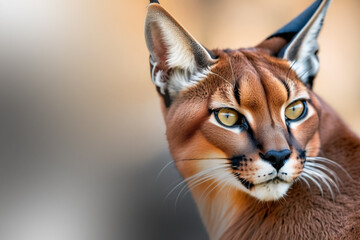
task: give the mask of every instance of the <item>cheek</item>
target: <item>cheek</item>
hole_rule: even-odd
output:
[[[238,133],[218,126],[214,124],[207,120],[202,126],[200,130],[206,139],[212,144],[220,149],[230,157],[234,155],[245,154],[251,152],[253,148],[253,144],[249,140],[248,134],[247,134],[246,130],[238,131]]]
[[[179,171],[184,178],[189,177],[206,169],[210,169],[217,166],[227,166],[226,154],[218,148],[207,141],[201,133],[198,132],[192,136],[192,138],[182,145],[174,147],[170,146],[172,156]]]
[[[284,166],[281,170],[282,178],[289,182],[295,180],[301,173],[303,169],[305,161],[304,159],[300,158],[298,153],[297,153],[295,149],[287,162],[286,162]]]
[[[307,144],[305,149],[306,151],[306,155],[309,156],[318,156],[319,153],[321,148],[320,136],[319,131],[317,131],[312,138]]]

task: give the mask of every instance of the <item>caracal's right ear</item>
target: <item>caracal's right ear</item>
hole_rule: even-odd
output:
[[[164,96],[166,106],[169,106],[171,102],[177,95],[180,91],[190,86],[205,77],[209,71],[209,67],[217,61],[212,56],[212,54],[197,41],[164,9],[160,5],[157,1],[151,1],[147,9],[147,13],[145,23],[145,34],[146,42],[150,55],[151,74],[152,80],[157,87],[158,91]]]
[[[318,46],[317,38],[321,29],[327,10],[331,0],[317,0],[299,15],[283,27],[277,31],[260,44],[259,43],[258,47],[269,49],[272,55],[288,60],[291,64],[292,68],[297,74],[301,81],[306,85],[311,88],[313,84],[313,81],[319,69],[319,60],[317,55],[319,47]]]

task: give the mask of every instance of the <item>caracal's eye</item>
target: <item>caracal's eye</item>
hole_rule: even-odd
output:
[[[219,123],[228,127],[232,127],[233,126],[238,122],[239,118],[239,114],[235,110],[227,108],[223,108],[219,110],[218,110],[216,115]]]
[[[294,120],[298,119],[303,116],[306,108],[304,101],[298,100],[292,103],[287,107],[285,111],[285,115],[288,121],[289,120]]]

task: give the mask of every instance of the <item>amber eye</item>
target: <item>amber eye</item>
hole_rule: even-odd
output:
[[[287,107],[285,111],[285,115],[288,121],[289,120],[295,120],[303,116],[304,110],[305,112],[306,107],[304,102],[300,100],[294,102]]]
[[[239,114],[234,110],[227,108],[223,108],[219,110],[218,109],[216,116],[219,123],[228,127],[232,127],[233,126],[238,122],[239,118]]]

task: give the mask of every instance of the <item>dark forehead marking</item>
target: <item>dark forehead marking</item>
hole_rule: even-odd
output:
[[[263,58],[256,58],[259,56],[257,55],[250,51],[251,52],[244,52],[244,55],[249,64],[249,65],[254,71],[254,73],[258,75],[259,79],[258,80],[262,87],[265,97],[268,97],[269,95],[268,90],[265,85],[265,79],[263,73],[262,68],[268,64],[268,62]],[[272,115],[267,101],[264,103],[267,105],[266,108],[268,112],[268,116],[270,116]],[[273,127],[275,124],[274,120],[271,116],[270,118],[271,124]]]
[[[231,53],[239,53],[239,51],[235,50],[225,49],[224,52],[228,54],[227,57],[231,70],[232,74],[232,76],[234,83],[234,90],[233,88],[235,98],[238,104],[240,105],[240,95],[238,79],[237,81],[236,78],[234,70],[232,66]]]
[[[290,96],[290,88],[288,84],[283,78],[279,77],[276,78],[279,79],[284,86],[287,92],[287,100],[289,100]]]
[[[262,64],[259,65],[259,61],[261,64],[261,62],[265,63],[265,65],[269,64],[270,66],[272,65],[270,61],[269,63],[268,60],[264,58],[256,59],[257,58],[253,55],[254,56],[250,56],[255,53],[251,52],[247,52],[244,54],[246,58],[249,62],[259,74],[260,72],[260,68],[258,67]],[[279,76],[279,73],[276,73],[276,71],[273,71],[269,69],[276,77],[282,84],[285,88],[287,92],[287,101],[290,97],[290,88],[287,82],[284,78]],[[263,84],[262,80],[261,83]],[[265,91],[265,88],[264,89]]]
[[[249,68],[250,66],[252,69],[252,65],[249,61],[244,53],[239,49],[226,49],[222,52],[226,53],[229,63],[232,74],[232,77],[234,82],[233,91],[236,102],[240,105],[241,105],[240,92],[241,90],[240,83],[243,72]],[[231,65],[233,61],[234,65]],[[241,63],[240,65],[238,64]]]
[[[239,82],[235,81],[234,88],[234,95],[236,100],[239,105],[241,105],[240,102],[240,93],[238,83]]]

